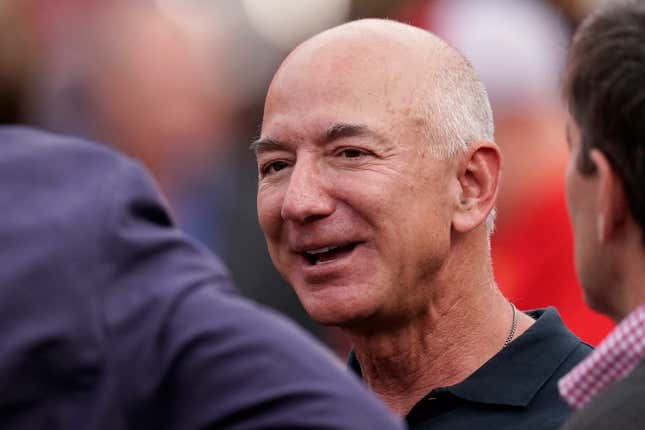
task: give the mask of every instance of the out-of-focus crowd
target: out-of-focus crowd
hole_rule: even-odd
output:
[[[496,137],[505,159],[493,253],[495,272],[501,290],[522,309],[555,304],[570,327],[585,340],[596,344],[611,328],[609,321],[585,308],[573,267],[571,232],[564,203],[563,180],[566,152],[564,133],[565,111],[559,95],[559,79],[572,26],[595,6],[595,1],[485,0],[360,0],[155,0],[2,0],[0,6],[0,122],[33,125],[58,132],[91,138],[112,145],[141,160],[154,173],[181,226],[222,256],[244,294],[284,312],[343,352],[344,344],[337,333],[316,327],[305,315],[291,290],[283,283],[271,265],[257,221],[255,204],[256,164],[248,145],[258,134],[264,94],[275,68],[294,45],[323,29],[351,19],[367,17],[389,17],[429,29],[459,48],[471,61],[487,87],[495,113]]]

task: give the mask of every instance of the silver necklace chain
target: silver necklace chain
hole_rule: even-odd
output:
[[[518,315],[517,310],[513,303],[510,303],[512,310],[513,314],[513,318],[511,328],[507,338],[506,339],[504,343],[504,347],[508,346],[513,339],[514,338],[518,323]]]

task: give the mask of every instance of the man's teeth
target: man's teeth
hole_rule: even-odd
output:
[[[324,253],[337,248],[337,246],[332,246],[330,247],[325,247],[313,250],[306,251],[306,253],[311,255],[315,255],[319,254]]]

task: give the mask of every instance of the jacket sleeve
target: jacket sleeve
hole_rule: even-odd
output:
[[[277,428],[286,429],[400,429],[402,425],[365,387],[323,348],[282,318],[232,295],[222,295],[205,285],[189,294],[177,308],[168,326],[170,343],[166,346],[172,361],[168,377],[172,388],[170,429],[222,428],[243,430]]]

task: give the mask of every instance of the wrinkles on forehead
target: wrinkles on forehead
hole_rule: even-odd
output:
[[[278,70],[270,87],[265,106],[265,119],[287,109],[300,109],[303,116],[320,106],[333,105],[340,100],[360,111],[373,111],[378,108],[387,122],[404,124],[417,129],[424,135],[429,135],[428,130],[434,128],[428,121],[440,123],[446,120],[438,117],[442,109],[431,109],[432,98],[436,98],[436,92],[445,90],[436,84],[440,73],[450,73],[450,69],[463,67],[461,56],[437,37],[423,30],[395,22],[380,20],[362,20],[349,23],[324,32],[303,43],[290,54]],[[317,105],[312,105],[309,100],[316,100]],[[441,144],[431,139],[430,144]]]

